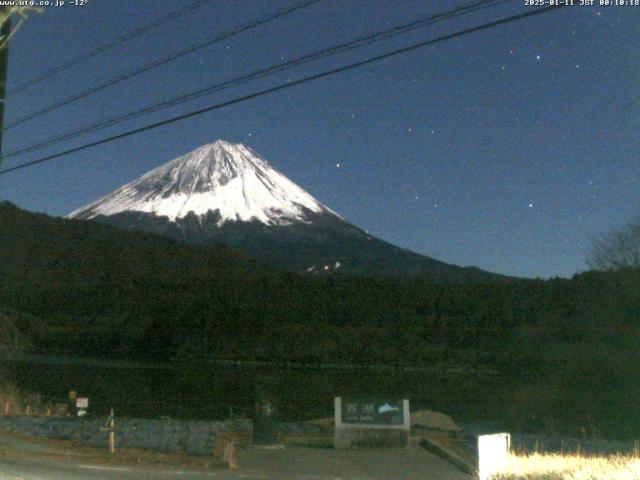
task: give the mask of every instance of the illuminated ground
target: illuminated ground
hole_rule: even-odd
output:
[[[53,442],[38,440],[2,433],[0,437],[0,480],[59,480],[102,479],[148,480],[158,478],[196,479],[201,478],[228,479],[299,480],[397,480],[465,480],[470,478],[445,461],[418,447],[407,449],[385,449],[338,451],[328,448],[292,447],[282,450],[238,449],[239,471],[229,471],[205,457],[155,454],[137,451],[120,451],[113,457],[101,450],[89,449],[75,449],[67,442]]]

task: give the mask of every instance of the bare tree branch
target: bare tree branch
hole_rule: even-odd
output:
[[[600,270],[616,270],[630,268],[640,268],[640,219],[617,229],[597,237],[592,242],[592,248],[590,256],[587,262],[590,268]]]

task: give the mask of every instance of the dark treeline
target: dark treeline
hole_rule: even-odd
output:
[[[493,368],[512,384],[513,409],[530,418],[529,427],[612,436],[640,436],[640,408],[635,404],[640,392],[640,270],[583,273],[571,279],[522,280],[460,285],[434,285],[423,279],[392,280],[303,276],[265,268],[224,248],[212,249],[190,247],[149,235],[116,230],[111,227],[26,213],[6,203],[0,206],[0,306],[39,318],[37,329],[27,321],[19,322],[31,345],[40,350],[86,356],[195,363],[207,357],[403,365],[430,365],[464,369]]]

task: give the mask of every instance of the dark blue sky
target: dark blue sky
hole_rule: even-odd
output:
[[[236,105],[31,168],[0,176],[0,196],[30,210],[61,216],[199,145],[219,139],[245,143],[310,193],[356,225],[389,242],[454,264],[471,265],[506,274],[531,277],[569,276],[584,269],[591,237],[628,220],[639,210],[640,163],[640,7],[572,7],[481,32]],[[325,1],[203,50],[5,132],[4,152],[184,93],[325,47],[471,1]],[[165,26],[8,99],[5,123],[195,42],[293,3],[293,1],[215,1]],[[41,17],[31,17],[11,43],[9,88],[174,9],[187,0],[90,1],[87,6],[48,8]],[[326,69],[527,9],[521,0],[500,7],[419,30],[408,35],[211,96],[34,154],[6,161],[4,168],[82,143]]]

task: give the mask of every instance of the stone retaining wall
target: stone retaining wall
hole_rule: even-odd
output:
[[[173,453],[181,452],[199,455],[212,454],[217,435],[221,432],[239,432],[252,434],[252,420],[214,421],[188,421],[116,418],[115,425],[116,448],[136,448]],[[70,418],[18,416],[0,416],[0,427],[7,430],[33,436],[75,441],[80,445],[106,448],[108,444],[108,432],[102,429],[108,420],[104,417]]]

